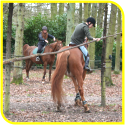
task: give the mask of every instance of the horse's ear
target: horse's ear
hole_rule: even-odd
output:
[[[62,44],[64,41],[65,40],[62,40]]]

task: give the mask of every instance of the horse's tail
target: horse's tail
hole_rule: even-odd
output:
[[[26,56],[27,56],[26,51],[29,46],[30,45],[26,44],[23,46],[23,55]]]
[[[54,103],[55,102],[58,102],[60,104],[62,103],[63,99],[64,96],[62,87],[63,77],[67,69],[68,58],[70,54],[70,51],[66,51],[62,53],[57,57],[56,68],[52,76],[51,83],[51,91],[52,89],[51,94],[53,98]]]

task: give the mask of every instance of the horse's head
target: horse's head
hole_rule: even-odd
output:
[[[56,40],[57,44],[56,45],[56,49],[55,50],[57,51],[61,48],[63,47],[62,41],[58,40]]]

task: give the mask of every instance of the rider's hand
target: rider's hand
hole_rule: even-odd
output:
[[[92,39],[98,41],[96,42],[100,41],[100,38],[94,38]]]
[[[96,38],[97,43],[99,40],[100,42],[100,38]]]
[[[49,41],[45,40],[46,43],[49,43],[47,42]]]
[[[53,41],[55,41],[55,37],[54,36]]]

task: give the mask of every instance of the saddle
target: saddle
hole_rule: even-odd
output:
[[[33,54],[37,54],[38,48],[37,46],[33,51]],[[45,46],[41,49],[41,53],[43,53],[45,49]]]
[[[76,44],[69,44],[69,46],[76,46]]]

